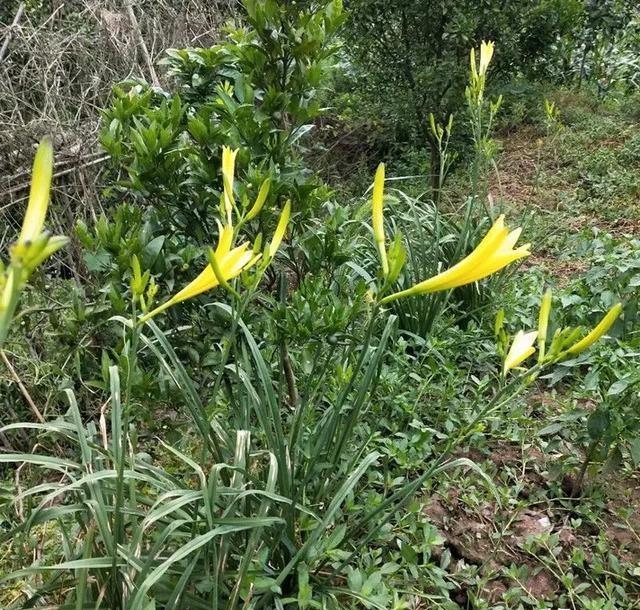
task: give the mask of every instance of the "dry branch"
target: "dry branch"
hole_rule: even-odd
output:
[[[13,21],[11,24],[0,49],[0,64],[2,61],[6,53],[11,37],[12,30],[17,26],[22,16],[25,6],[23,2],[19,6]]]
[[[153,86],[159,88],[160,86],[160,82],[158,78],[150,55],[139,25],[131,0],[126,0],[125,4],[125,8],[135,35],[139,49],[144,59],[151,78],[151,82]]]

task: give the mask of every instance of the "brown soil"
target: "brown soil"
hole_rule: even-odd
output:
[[[502,150],[498,163],[499,173],[492,173],[490,181],[490,193],[493,199],[514,206],[519,209],[531,203],[534,187],[536,173],[537,157],[536,141],[539,136],[537,131],[531,127],[524,127],[510,133],[503,139],[499,140]]]
[[[424,513],[436,528],[460,569],[466,564],[476,565],[487,583],[474,593],[490,603],[499,603],[510,588],[519,585],[532,599],[550,601],[562,592],[562,586],[545,564],[526,550],[528,542],[537,537],[556,536],[558,541],[553,544],[560,561],[568,561],[575,548],[582,548],[588,559],[600,532],[604,532],[614,554],[622,561],[632,564],[640,563],[640,474],[598,480],[604,487],[606,499],[598,527],[588,524],[576,527],[572,520],[577,517],[566,501],[533,502],[526,506],[529,490],[549,488],[550,484],[544,475],[547,467],[545,454],[534,448],[523,450],[519,446],[503,442],[492,447],[488,456],[475,451],[465,456],[490,470],[492,467],[504,472],[508,467],[519,474],[523,487],[517,510],[510,506],[499,507],[494,501],[472,508],[463,502],[460,490],[452,489],[441,495],[432,495],[424,509]],[[516,582],[507,575],[507,570],[513,566],[526,569],[524,579]],[[538,556],[545,556],[545,549],[539,549]],[[466,593],[461,591],[459,597],[466,598]],[[549,396],[538,396],[545,402]]]
[[[531,126],[523,126],[496,138],[500,144],[502,151],[497,161],[498,171],[491,175],[489,189],[492,199],[500,202],[518,212],[529,212],[533,209],[558,211],[562,204],[562,200],[575,189],[575,185],[563,180],[560,164],[553,150],[553,143],[543,138],[538,130]],[[640,234],[640,220],[634,218],[622,217],[613,221],[601,218],[596,214],[588,214],[582,213],[565,220],[567,231],[578,232],[590,227],[597,226],[602,230],[619,236]],[[624,139],[606,139],[593,142],[593,146],[599,148],[619,148],[624,145]],[[546,172],[543,185],[539,181],[540,171]],[[538,148],[539,141],[543,143],[542,148]]]

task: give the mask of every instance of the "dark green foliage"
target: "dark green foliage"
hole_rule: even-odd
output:
[[[637,54],[640,47],[640,9],[635,3],[624,0],[585,0],[585,13],[581,29],[572,37],[577,46],[573,67],[580,87],[584,80],[595,84],[599,93],[603,94],[616,89],[637,88],[640,66],[637,61]]]
[[[112,106],[105,112],[101,142],[113,159],[114,189],[135,196],[142,206],[154,206],[166,228],[172,227],[200,243],[211,240],[217,231],[213,213],[218,203],[222,185],[219,162],[223,145],[241,149],[238,160],[240,183],[247,186],[237,194],[241,205],[251,205],[264,179],[271,177],[270,203],[285,197],[292,198],[296,210],[306,212],[316,205],[313,193],[319,184],[304,170],[299,153],[305,135],[320,112],[322,91],[337,48],[333,37],[342,20],[341,1],[295,4],[247,0],[244,5],[247,26],[229,30],[226,42],[208,49],[171,49],[164,62],[175,86],[172,92],[158,91],[145,85],[125,84],[115,89]]]
[[[355,75],[355,103],[365,109],[365,116],[383,117],[387,124],[396,126],[396,140],[423,143],[429,140],[428,114],[433,111],[438,121],[445,122],[448,114],[459,109],[464,102],[464,87],[467,80],[469,48],[478,46],[481,40],[496,40],[497,46],[494,72],[504,80],[522,72],[536,76],[549,75],[555,66],[552,48],[561,37],[571,33],[582,17],[583,8],[581,0],[533,0],[499,3],[486,0],[479,2],[428,0],[356,0],[350,4],[351,17],[347,26],[348,48]]]

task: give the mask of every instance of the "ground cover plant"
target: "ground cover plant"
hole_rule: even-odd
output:
[[[362,118],[350,115],[356,97],[344,74],[367,78],[367,67],[348,58],[372,39],[366,20],[390,10],[384,33],[394,45],[402,44],[402,4],[244,1],[214,46],[157,52],[150,68],[144,58],[134,79],[113,83],[113,94],[100,113],[103,165],[98,214],[81,209],[67,221],[68,191],[58,193],[55,159],[65,146],[44,137],[32,155],[25,206],[10,202],[0,275],[0,607],[85,609],[436,608],[518,608],[625,609],[640,605],[640,383],[638,195],[640,112],[632,61],[638,15],[623,3],[531,3],[512,20],[512,9],[490,1],[473,17],[461,5],[442,22],[446,56],[413,65],[433,79],[442,69],[454,80],[448,112],[433,104],[394,120],[425,135],[421,144],[358,149],[358,172],[332,171],[349,149],[333,129],[342,123],[352,138],[373,108],[362,97]],[[508,21],[505,40],[482,40],[483,33]],[[561,21],[540,32],[540,19],[560,6]],[[41,4],[24,7],[31,20],[47,12]],[[371,84],[381,77],[379,64],[371,65]]]

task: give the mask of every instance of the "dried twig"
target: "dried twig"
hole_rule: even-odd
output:
[[[64,169],[53,174],[52,179],[54,180],[61,177],[104,162],[110,158],[109,155],[103,155],[102,156],[87,162]],[[17,185],[9,188],[3,192],[0,192],[0,197],[7,196],[16,192],[27,190],[30,185],[30,181]],[[0,208],[0,211],[10,206],[8,205]]]
[[[1,63],[6,53],[11,38],[12,30],[16,28],[22,16],[25,6],[23,1],[19,6],[13,21],[11,24],[0,49],[0,63]]]
[[[29,393],[8,358],[4,350],[0,350],[0,356],[8,370],[11,376],[17,384],[22,394],[35,417],[40,423],[44,423],[44,418]]]
[[[125,0],[125,9],[132,27],[141,53],[144,59],[151,78],[151,81],[154,87],[160,87],[160,82],[157,76],[153,63],[143,36],[132,4],[132,0]]]
[[[101,195],[100,164],[83,163],[103,155],[97,140],[101,124],[100,109],[106,107],[113,85],[143,72],[155,86],[161,76],[154,66],[166,48],[190,46],[194,41],[205,46],[219,41],[220,26],[234,11],[234,0],[163,0],[144,4],[144,10],[134,7],[129,0],[79,0],[72,3],[56,2],[50,14],[42,14],[42,3],[35,3],[40,8],[23,8],[10,25],[0,25],[0,46],[3,58],[0,66],[0,226],[9,228],[8,240],[18,231],[20,219],[13,213],[13,195],[22,191],[29,175],[34,145],[45,133],[53,136],[59,156],[76,167],[57,183],[53,207],[66,211],[57,217],[63,226],[49,226],[53,232],[69,233],[68,221],[95,217]],[[68,150],[83,150],[82,165],[68,159],[76,156]],[[137,54],[140,59],[140,68],[135,59]]]

